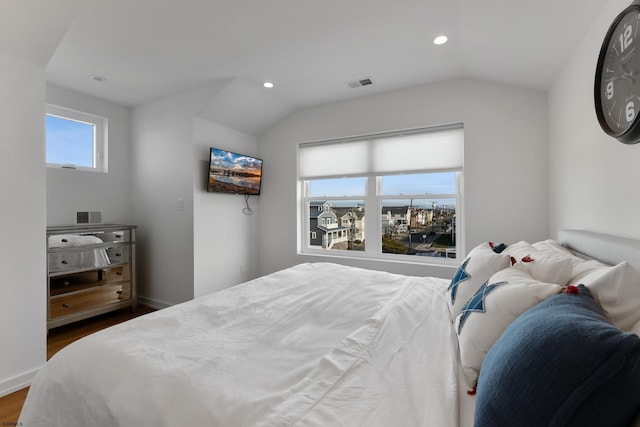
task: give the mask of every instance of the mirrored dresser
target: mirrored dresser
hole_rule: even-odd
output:
[[[135,270],[135,236],[136,226],[111,224],[47,227],[47,290],[47,325],[49,329],[104,313],[128,307],[133,311],[137,306]]]

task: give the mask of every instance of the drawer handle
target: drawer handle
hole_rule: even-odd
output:
[[[69,263],[65,260],[62,260],[61,263],[63,264],[67,264]]]
[[[115,238],[120,238],[123,236],[119,234],[117,234],[113,236],[115,236]]]
[[[123,274],[121,273],[123,272],[119,271],[115,273],[117,274],[116,275],[120,276]]]
[[[69,308],[68,304],[64,303],[62,305],[63,308]]]
[[[122,292],[123,291],[119,290],[115,292],[119,295],[123,294],[122,293]]]

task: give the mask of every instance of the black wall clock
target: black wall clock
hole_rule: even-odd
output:
[[[640,0],[636,0],[619,14],[612,23],[604,39],[600,52],[596,68],[594,89],[596,114],[601,127],[609,135],[626,144],[634,144],[640,142]]]

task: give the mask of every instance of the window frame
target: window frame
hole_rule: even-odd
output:
[[[58,163],[50,162],[45,159],[47,167],[58,169],[69,169],[102,173],[108,173],[108,119],[105,117],[52,104],[46,104],[46,111],[45,116],[51,116],[67,120],[89,124],[94,126],[93,155],[93,167],[82,166],[69,163]],[[45,135],[45,145],[46,143],[46,133]]]
[[[365,194],[358,196],[329,196],[313,197],[309,195],[309,183],[318,178],[307,179],[300,176],[300,150],[303,143],[298,145],[298,171],[297,175],[298,189],[298,216],[299,230],[297,234],[298,238],[298,254],[305,255],[359,259],[365,259],[389,262],[441,265],[457,265],[464,256],[464,196],[463,192],[464,172],[464,167],[453,170],[441,169],[405,170],[401,174],[422,174],[446,172],[454,172],[456,176],[456,194],[381,195],[381,178],[395,173],[373,173],[352,175],[348,177],[365,177]],[[428,257],[386,253],[382,253],[382,215],[383,201],[395,199],[456,199],[455,222],[456,257],[452,258],[444,257]],[[310,203],[314,201],[364,201],[365,209],[365,216],[376,220],[366,220],[364,226],[366,239],[364,251],[314,248],[310,244]],[[424,132],[437,132],[438,128],[425,128]],[[368,135],[361,138],[374,138],[378,135]],[[461,123],[458,127],[464,132]],[[451,126],[447,126],[442,129],[451,129]],[[384,133],[385,137],[391,133]],[[403,135],[401,130],[398,134]]]

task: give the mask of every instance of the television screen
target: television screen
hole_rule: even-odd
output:
[[[215,148],[210,148],[210,154],[208,184],[208,192],[220,192],[238,194],[259,195],[261,187],[262,160],[257,158],[228,151]]]

